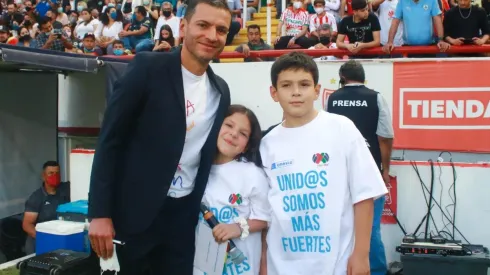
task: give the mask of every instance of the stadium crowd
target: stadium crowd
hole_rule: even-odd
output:
[[[291,0],[288,7],[281,12],[281,0],[276,0],[276,5],[279,24],[272,34],[272,45],[268,45],[262,38],[265,30],[252,21],[247,27],[248,42],[237,46],[235,51],[244,53],[246,61],[262,60],[249,57],[250,51],[273,49],[321,49],[336,48],[345,49],[355,54],[355,58],[374,58],[362,54],[363,49],[382,46],[387,57],[397,57],[390,54],[394,47],[421,45],[437,45],[442,53],[436,56],[447,56],[443,53],[453,45],[471,44],[483,46],[488,43],[490,32],[488,18],[490,11],[490,0],[480,0],[476,2],[467,0]],[[169,51],[179,47],[181,40],[179,36],[179,24],[186,11],[186,0],[84,0],[0,0],[0,42],[18,46],[99,56],[104,55],[131,55],[141,51]],[[243,11],[242,0],[228,0],[228,4],[233,16],[226,44],[231,46],[243,23]],[[258,0],[247,0],[246,20],[253,20],[261,5]],[[326,56],[319,59],[328,60],[347,57]]]

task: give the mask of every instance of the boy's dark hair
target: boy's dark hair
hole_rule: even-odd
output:
[[[249,29],[258,29],[259,33],[261,31],[260,26],[256,24],[251,24],[253,25],[249,25],[247,28],[247,32],[251,30]]]
[[[51,161],[46,161],[43,165],[43,171],[48,167],[59,167],[59,165],[57,161],[49,160]]]
[[[250,124],[251,131],[248,143],[245,152],[239,155],[238,158],[239,161],[253,162],[258,168],[263,168],[262,160],[260,153],[260,142],[262,138],[262,133],[259,121],[253,111],[242,105],[234,104],[229,107],[225,118],[230,116],[236,113],[240,113],[245,115],[248,119]]]
[[[295,70],[293,71],[303,70],[311,74],[315,85],[317,85],[319,80],[319,73],[317,65],[310,56],[302,52],[295,51],[288,54],[283,55],[276,60],[273,64],[271,70],[271,78],[272,86],[276,88],[277,84],[278,77],[281,72],[288,70]]]
[[[192,0],[188,1],[188,4],[184,18],[189,21],[192,17],[196,11],[197,6],[200,4],[205,4],[213,7],[216,8],[228,11],[231,14],[228,4],[226,0]]]
[[[349,60],[349,61],[345,63],[340,67],[339,72],[339,77],[344,79],[344,82],[353,81],[363,83],[365,82],[365,73],[364,69],[362,65],[359,61],[353,60]]]
[[[124,43],[120,40],[116,40],[118,39],[114,40],[113,45],[113,46],[117,44],[123,45],[124,47]]]
[[[317,4],[322,4],[324,7],[326,3],[325,0],[314,0],[313,5],[315,6]]]
[[[140,13],[141,15],[146,16],[146,14],[147,12],[145,7],[143,6],[138,6],[134,9],[136,9],[136,12]]]
[[[51,18],[45,16],[41,16],[43,17],[40,17],[38,22],[39,26],[43,26],[50,22],[51,22]]]
[[[351,3],[352,10],[361,10],[367,7],[367,5],[368,5],[366,0],[352,0],[352,5]]]

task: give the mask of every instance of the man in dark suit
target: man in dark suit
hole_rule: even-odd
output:
[[[149,264],[152,274],[190,275],[193,271],[195,230],[198,220],[200,205],[216,150],[217,136],[230,102],[229,88],[225,81],[213,73],[208,65],[224,48],[232,16],[225,0],[196,0],[189,2],[186,15],[181,21],[180,32],[184,40],[182,48],[171,53],[138,53],[128,67],[126,72],[115,85],[114,92],[108,104],[100,134],[92,169],[89,198],[89,216],[92,220],[90,225],[89,236],[95,252],[102,258],[111,257],[113,252],[113,238],[126,243],[117,250],[122,274],[138,275],[142,273],[143,266]]]

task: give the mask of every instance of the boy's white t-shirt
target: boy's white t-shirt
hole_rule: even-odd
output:
[[[267,196],[269,189],[268,181],[266,175],[263,170],[251,162],[232,161],[227,163],[219,165],[213,165],[211,169],[207,186],[202,200],[209,208],[213,213],[219,222],[228,224],[233,223],[236,217],[241,217],[248,219],[260,220],[270,222],[271,209],[269,205]],[[233,264],[228,257],[222,274],[258,275],[260,267],[261,251],[262,244],[260,232],[249,233],[249,236],[243,240],[237,239],[232,240],[247,258],[242,264],[238,265]],[[206,274],[194,267],[194,275],[202,275]],[[200,222],[206,223],[200,215]]]
[[[262,139],[261,153],[271,189],[269,193],[269,202],[272,208],[272,219],[267,238],[268,249],[267,256],[268,275],[345,275],[347,271],[347,263],[354,247],[354,204],[370,198],[377,198],[387,193],[386,187],[364,139],[351,120],[342,116],[321,111],[314,120],[300,127],[288,128],[278,125]]]

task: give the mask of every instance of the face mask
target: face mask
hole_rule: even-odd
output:
[[[57,9],[58,13],[62,13],[63,12],[63,8],[61,7],[60,7]]]
[[[330,37],[320,37],[320,39],[319,39],[321,44],[326,45],[328,45],[330,42]]]
[[[53,187],[57,187],[60,183],[60,174],[55,174],[46,177],[46,182],[49,186]]]
[[[137,19],[136,14],[133,14],[131,18],[132,18],[133,21],[137,21],[135,20]]]
[[[99,6],[102,6],[103,4],[102,0],[101,2],[100,0],[98,3]]]
[[[13,24],[12,29],[15,31],[19,30],[20,27],[18,25],[14,25]]]
[[[84,8],[83,6],[77,6],[77,10],[78,12],[82,12]]]
[[[117,10],[121,10],[122,6],[121,4],[117,4],[116,8]]]
[[[123,49],[114,49],[113,51],[114,55],[119,56],[123,54]]]
[[[107,6],[107,8],[112,8],[116,6],[112,3],[109,3]]]
[[[28,12],[30,12],[32,8],[30,7],[25,7],[25,11]]]
[[[69,36],[70,38],[72,34],[71,31],[65,31],[65,37],[69,38]]]
[[[324,8],[318,7],[320,8],[315,8],[315,12],[318,14],[321,14],[324,10]]]
[[[162,11],[163,16],[168,18],[169,17],[171,16],[171,11]]]
[[[303,3],[301,2],[294,2],[293,6],[294,6],[295,9],[300,9],[303,5]]]
[[[143,5],[146,6],[150,4],[150,1],[146,0],[144,2],[143,0]]]
[[[29,41],[31,37],[29,36],[31,35],[28,34],[24,35],[20,37],[19,36],[19,41],[22,42]]]
[[[116,20],[117,18],[117,12],[111,12],[110,15],[113,20]]]

